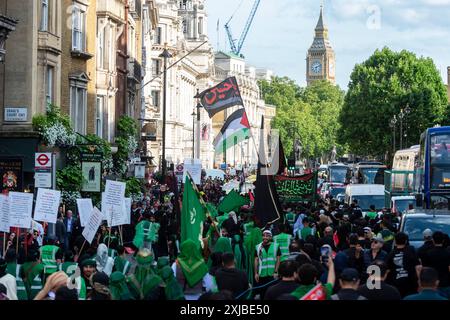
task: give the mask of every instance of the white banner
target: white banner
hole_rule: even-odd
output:
[[[102,194],[102,208],[103,218],[106,215],[108,226],[115,226],[123,224],[123,204],[125,196],[125,192],[126,184],[122,182],[107,180],[104,194]]]
[[[79,216],[80,222],[82,227],[84,227],[88,224],[90,217],[91,214],[93,210],[93,206],[92,199],[88,198],[89,199],[76,199]]]
[[[9,192],[9,221],[10,227],[27,228],[27,229],[31,227],[32,214],[33,202],[33,194],[29,193],[15,192]]]
[[[82,233],[83,237],[91,244],[101,224],[102,220],[102,214],[98,208],[94,207],[88,223],[86,227],[84,229]]]
[[[5,232],[9,233],[10,229],[9,224],[9,199],[7,196],[0,194],[0,232]]]
[[[184,183],[186,179],[187,172],[189,172],[193,180],[196,185],[200,185],[201,183],[201,173],[202,169],[201,164],[201,160],[197,159],[185,159],[184,163],[183,182]]]
[[[60,191],[48,189],[38,188],[36,203],[34,215],[34,220],[44,222],[52,223],[56,223],[59,207],[61,195]]]

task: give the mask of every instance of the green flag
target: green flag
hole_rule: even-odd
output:
[[[213,204],[209,202],[207,204],[206,202],[206,207],[209,212],[209,213],[212,218],[216,218],[218,215],[217,207]]]
[[[231,211],[238,211],[241,206],[249,204],[249,200],[245,198],[240,195],[234,190],[231,191],[228,195],[227,194],[219,205],[218,210],[222,212],[227,213]]]
[[[182,205],[181,220],[181,243],[188,239],[192,240],[200,246],[201,244],[203,223],[206,217],[205,208],[200,201],[199,196],[196,189],[193,184],[191,179],[188,174],[185,181]]]

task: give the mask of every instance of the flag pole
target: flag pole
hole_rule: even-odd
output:
[[[19,245],[20,233],[20,228],[18,228],[18,232],[16,238],[17,238],[16,241],[16,257],[18,254]]]
[[[3,232],[3,257],[5,257],[6,243],[6,232]]]
[[[77,261],[80,256],[81,258],[81,254],[83,250],[84,246],[86,242],[86,239],[85,239],[80,250],[78,254],[78,256]]]
[[[187,173],[191,185],[197,194],[197,195],[202,206],[205,208],[206,212],[206,216],[211,218],[212,223],[219,235],[220,235],[220,233],[217,227],[217,225],[213,218],[212,218],[208,209],[204,201],[200,195],[200,193],[197,187],[193,181],[189,171],[185,172]]]

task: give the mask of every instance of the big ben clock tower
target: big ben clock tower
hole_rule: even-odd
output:
[[[323,16],[323,6],[321,6],[320,15],[315,31],[315,35],[313,43],[308,51],[306,61],[307,65],[306,72],[306,77],[308,86],[313,82],[317,80],[327,80],[334,84],[335,84],[335,54],[328,38],[328,28],[325,26]]]

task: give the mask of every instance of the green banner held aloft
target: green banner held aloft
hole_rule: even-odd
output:
[[[278,195],[281,200],[286,202],[293,201],[315,201],[316,196],[317,184],[317,173],[312,173],[297,177],[289,177],[278,175],[274,177],[275,184]]]
[[[189,174],[188,174],[185,181],[182,205],[181,220],[181,243],[188,239],[190,239],[197,243],[200,247],[201,243],[203,222],[206,218],[205,208],[202,204],[199,198],[199,195],[191,179]]]
[[[240,208],[241,207],[249,204],[249,199],[247,199],[238,194],[234,189],[227,194],[221,202],[218,207],[218,210],[225,213],[230,213],[228,212],[233,211],[237,212]]]

